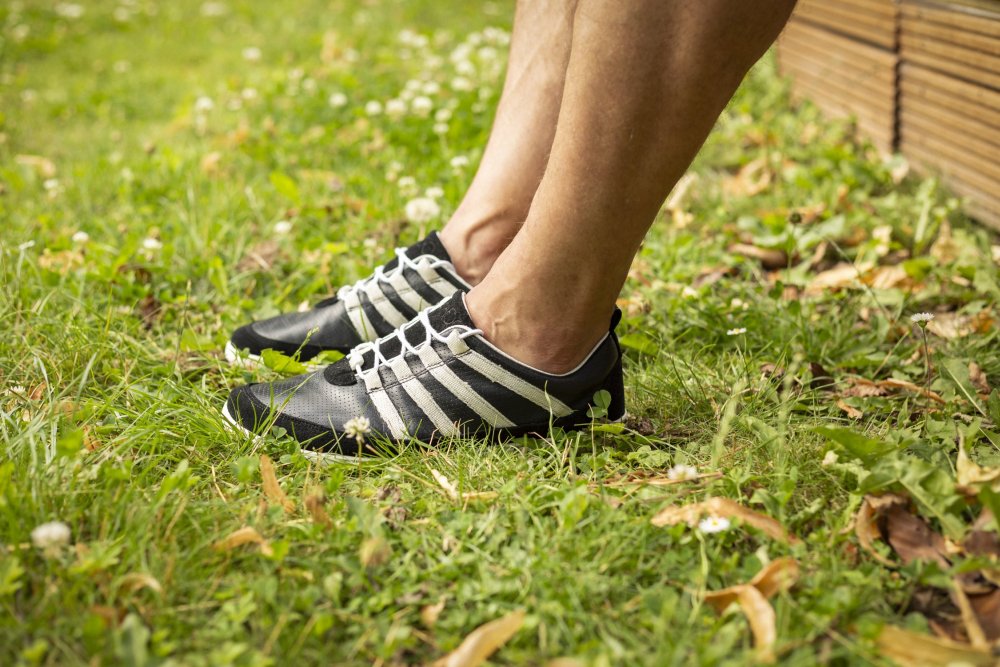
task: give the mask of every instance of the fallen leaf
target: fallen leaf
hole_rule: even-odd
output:
[[[652,525],[659,527],[681,523],[694,527],[704,515],[738,519],[777,540],[794,544],[800,542],[798,538],[788,533],[778,521],[767,515],[757,512],[729,499],[718,497],[711,497],[702,502],[681,506],[668,506],[656,514],[651,520]]]
[[[892,626],[886,625],[877,637],[876,642],[882,656],[889,658],[903,667],[954,667],[958,665],[970,665],[974,667],[996,667],[996,660],[991,654],[951,640],[917,633]]]
[[[977,392],[988,395],[991,390],[986,374],[976,362],[972,361],[968,366],[970,382]]]
[[[818,295],[830,290],[834,290],[846,287],[858,285],[861,277],[874,266],[870,263],[864,263],[857,265],[846,263],[841,263],[828,270],[816,274],[803,291],[808,295]]]
[[[224,538],[215,543],[212,548],[217,551],[230,551],[238,547],[248,544],[255,544],[259,545],[261,553],[268,556],[273,553],[269,544],[260,534],[256,529],[250,526],[246,526],[232,532]]]
[[[853,419],[860,419],[865,415],[862,411],[849,405],[841,399],[836,400],[836,406],[844,412],[849,417]]]
[[[938,232],[937,237],[929,249],[929,255],[935,259],[940,264],[948,264],[953,262],[959,257],[960,249],[953,237],[951,223],[946,219],[941,222]]]
[[[162,313],[162,304],[153,294],[148,294],[139,301],[136,306],[136,312],[142,320],[143,326],[146,330],[152,329]]]
[[[262,454],[260,458],[260,471],[262,479],[262,486],[265,495],[271,503],[281,506],[287,512],[293,512],[295,505],[286,495],[279,484],[276,476],[274,466],[272,461],[266,454]]]
[[[420,609],[420,615],[421,621],[426,628],[433,628],[445,606],[445,599],[441,598],[437,603],[425,606]]]
[[[914,392],[942,404],[946,402],[940,395],[934,392],[909,381],[896,379],[887,379],[877,382],[878,386],[885,388],[898,389]]]
[[[789,257],[784,251],[776,249],[761,248],[750,244],[737,243],[728,247],[728,252],[760,261],[764,268],[770,270],[785,268],[789,265]]]
[[[130,592],[134,592],[146,588],[154,592],[159,594],[163,592],[162,586],[158,580],[149,574],[141,573],[130,573],[123,576],[119,582],[122,588]]]
[[[42,156],[23,154],[15,155],[15,161],[18,165],[27,167],[35,171],[38,176],[46,179],[55,177],[57,172],[55,165],[51,160]]]
[[[973,315],[967,315],[954,312],[948,313],[936,313],[934,319],[926,323],[926,329],[937,336],[946,339],[954,339],[966,337],[973,334],[983,334],[988,333],[992,330],[994,323],[992,314],[989,309],[984,309]]]
[[[914,283],[902,265],[894,265],[890,266],[880,266],[863,276],[862,281],[873,289],[886,289],[906,287],[912,287]]]
[[[776,629],[776,618],[774,610],[762,592],[750,584],[742,584],[725,590],[726,596],[719,599],[717,607],[706,595],[706,601],[721,612],[734,600],[738,603],[751,628],[758,660],[764,663],[774,662],[775,658],[773,648],[777,636]]]
[[[433,663],[434,667],[475,667],[479,665],[503,645],[520,630],[524,622],[525,614],[524,610],[517,610],[498,619],[486,623],[480,626],[467,636],[455,650]]]
[[[972,647],[981,650],[989,650],[989,643],[979,620],[978,616],[960,582],[956,578],[953,582],[952,597],[960,612],[963,626]]]
[[[904,507],[899,505],[892,505],[885,511],[886,523],[886,539],[905,564],[918,560],[937,562],[943,568],[947,569],[951,565],[946,555],[946,545],[943,537],[932,530],[924,520],[914,515]]]
[[[434,478],[445,492],[445,493],[451,500],[456,501],[459,499],[459,494],[456,488],[449,479],[437,470],[432,468],[430,471]]]
[[[257,244],[247,251],[245,255],[240,259],[236,265],[237,270],[241,272],[246,272],[254,270],[260,270],[265,272],[270,271],[280,254],[280,244],[273,239],[269,239]]]
[[[359,559],[363,567],[366,569],[378,567],[386,563],[389,559],[391,555],[391,547],[387,541],[381,536],[374,536],[363,541],[359,550]]]
[[[989,486],[993,491],[1000,492],[1000,467],[992,468],[983,468],[970,459],[963,444],[959,445],[956,463],[956,478],[959,486],[969,488],[976,492],[983,486]]]
[[[883,539],[883,535],[879,527],[879,519],[883,512],[892,507],[898,505],[906,506],[909,502],[906,497],[896,494],[886,494],[879,496],[864,496],[854,523],[855,533],[862,547],[879,562],[892,568],[897,564],[879,553],[874,546],[875,539]]]
[[[840,394],[845,397],[874,397],[885,396],[889,394],[888,390],[877,383],[863,378],[849,378],[848,382],[850,386]]]
[[[771,169],[766,157],[759,157],[743,165],[737,173],[724,181],[723,188],[727,193],[737,196],[754,196],[764,191],[770,186],[772,179]]]
[[[779,592],[787,590],[798,580],[800,573],[798,562],[794,558],[784,557],[773,561],[764,567],[747,583],[719,590],[706,593],[705,602],[720,612],[737,600],[737,589],[749,585],[760,591],[765,598],[769,599]]]
[[[996,642],[1000,637],[1000,587],[989,593],[981,595],[968,595],[970,605],[987,639],[992,642]]]
[[[460,497],[463,501],[474,502],[486,502],[497,499],[499,496],[498,492],[492,491],[471,491],[462,493]]]

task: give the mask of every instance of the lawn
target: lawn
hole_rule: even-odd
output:
[[[628,422],[500,444],[454,440],[380,461],[316,467],[280,432],[255,443],[224,428],[219,408],[231,387],[282,376],[294,363],[251,371],[228,366],[220,353],[233,327],[320,300],[448,218],[475,171],[502,81],[512,3],[411,0],[192,1],[98,0],[81,4],[28,0],[0,5],[0,611],[0,665],[395,665],[429,663],[450,653],[481,624],[502,618],[491,664],[611,665],[874,664],[993,664],[1000,627],[1000,548],[995,517],[1000,511],[999,241],[963,216],[961,203],[936,183],[855,139],[850,121],[825,121],[811,105],[792,103],[768,56],[752,72],[651,231],[622,295]],[[439,221],[408,223],[405,203],[421,195],[436,199]],[[34,532],[52,520],[70,528]]]

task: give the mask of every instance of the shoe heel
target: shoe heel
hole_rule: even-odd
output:
[[[624,383],[622,360],[621,354],[619,353],[618,359],[612,371],[601,388],[611,393],[611,401],[607,413],[607,419],[611,421],[620,421],[625,415],[625,406]]]

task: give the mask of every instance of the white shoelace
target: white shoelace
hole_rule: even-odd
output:
[[[458,325],[446,336],[434,329],[429,320],[429,314],[435,308],[431,307],[422,311],[415,318],[392,333],[375,341],[361,344],[350,351],[347,358],[351,367],[359,377],[364,373],[377,372],[380,366],[389,364],[393,360],[409,352],[417,355],[419,349],[429,344],[434,340],[446,344],[453,338],[462,339],[482,334],[482,330],[472,328],[462,325]],[[422,324],[424,328],[425,336],[424,340],[414,345],[410,343],[405,334],[407,329],[417,323]],[[388,342],[394,338],[398,338],[401,343],[401,348],[399,353],[390,357],[384,356],[381,349],[381,344]],[[374,365],[368,369],[361,369],[364,362],[364,354],[371,350],[374,354]]]
[[[436,258],[428,263],[425,258],[429,255],[421,255],[415,261],[406,254],[407,248],[397,248],[394,251],[398,264],[387,272],[383,264],[376,268],[372,275],[357,281],[353,284],[342,286],[337,293],[337,298],[343,301],[348,294],[357,294],[370,284],[380,282],[389,282],[396,275],[402,272],[406,268],[410,268],[418,272],[422,265],[433,270],[443,266],[453,270],[453,265],[448,260]]]

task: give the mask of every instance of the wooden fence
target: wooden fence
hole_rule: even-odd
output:
[[[792,78],[794,95],[811,99],[827,114],[855,117],[858,130],[884,153],[899,151],[921,170],[938,174],[953,191],[967,199],[966,210],[988,225],[1000,230],[1000,0],[802,0],[778,42],[779,68]]]

